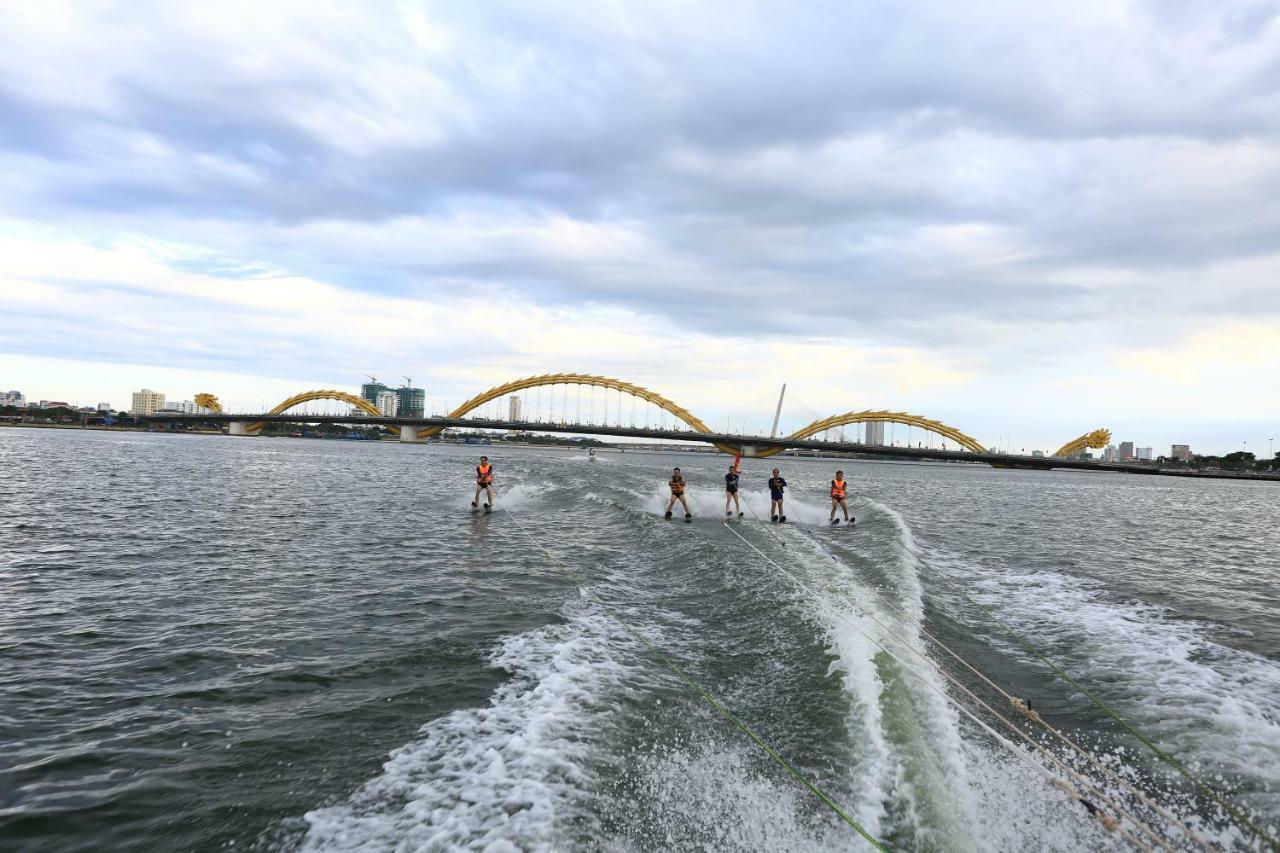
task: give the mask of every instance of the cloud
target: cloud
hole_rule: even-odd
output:
[[[1280,313],[1280,24],[1276,4],[17,4],[0,9],[0,315],[25,333],[0,351],[260,371],[267,377],[459,361],[469,382],[566,362],[670,383],[670,360],[705,364],[686,380],[717,407],[702,377],[738,375],[745,354],[771,381],[814,375],[814,396],[950,407],[981,426],[1005,401],[1125,363],[1119,352],[1159,348],[1193,320],[1274,323]],[[1059,397],[1065,417],[1133,397]],[[814,364],[842,364],[820,394]]]
[[[1124,368],[1143,372],[1153,379],[1171,384],[1198,384],[1204,380],[1234,384],[1234,375],[1243,372],[1252,379],[1254,369],[1280,370],[1280,326],[1254,322],[1232,322],[1195,330],[1170,346],[1119,351],[1115,357],[1116,364]],[[1275,381],[1257,386],[1252,396],[1253,402],[1273,410],[1280,409],[1280,376]]]

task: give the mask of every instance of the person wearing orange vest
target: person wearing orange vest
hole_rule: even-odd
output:
[[[488,500],[484,503],[483,508],[486,513],[491,511],[491,507],[494,502],[493,479],[493,468],[489,461],[487,456],[482,456],[479,464],[476,468],[476,488],[474,498],[471,504],[473,511],[478,509],[478,504],[482,490],[486,492]]]
[[[832,501],[830,523],[834,525],[840,522],[835,518],[837,506],[843,511],[843,516],[846,523],[851,522],[846,503],[847,484],[842,471],[836,471],[835,479],[831,481],[830,495]]]
[[[671,490],[671,496],[666,507],[665,518],[669,520],[672,516],[672,510],[677,500],[681,503],[685,511],[685,521],[692,521],[692,516],[684,494],[686,483],[682,475],[680,468],[676,467],[673,472],[673,476],[669,482],[669,486]]]

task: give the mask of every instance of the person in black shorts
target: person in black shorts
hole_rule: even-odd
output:
[[[738,518],[743,516],[740,506],[738,493],[740,476],[739,471],[736,465],[731,465],[728,472],[725,476],[726,508],[726,516],[729,517],[732,513],[729,508],[731,500],[738,512]]]
[[[473,511],[478,509],[478,502],[483,491],[488,499],[483,508],[486,513],[491,511],[494,500],[493,482],[494,476],[493,468],[489,461],[487,456],[481,456],[480,463],[476,468],[475,493],[471,506]]]
[[[787,484],[785,479],[781,477],[779,469],[773,469],[772,476],[768,481],[771,498],[771,521],[785,523],[786,519],[783,503],[784,497],[784,491]]]
[[[851,523],[846,501],[848,483],[844,478],[843,471],[837,471],[830,487],[831,505],[830,523],[834,525],[839,523],[835,516],[837,508],[842,509],[845,523]]]
[[[679,467],[675,467],[673,472],[673,476],[669,482],[669,486],[671,490],[671,496],[666,507],[665,518],[670,519],[672,515],[672,510],[677,499],[685,510],[685,520],[691,520],[692,516],[684,494],[686,484]]]

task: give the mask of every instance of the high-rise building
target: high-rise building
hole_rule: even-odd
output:
[[[16,390],[12,390],[4,393],[0,393],[0,405],[20,407],[26,407],[27,403],[26,399],[22,392]]]
[[[97,411],[102,412],[109,412],[114,410],[111,404],[106,402],[99,402],[96,407]]]
[[[1121,442],[1119,449],[1119,462],[1128,462],[1134,460],[1134,443],[1131,441]]]
[[[1104,449],[1102,455],[1102,461],[1107,462],[1115,462],[1117,459],[1117,449],[1115,445],[1108,444]]]
[[[136,416],[144,416],[152,414],[165,407],[165,395],[146,388],[133,392],[130,412]]]
[[[1136,449],[1136,458],[1141,461],[1151,461],[1153,458],[1153,448],[1149,447],[1140,447]]]
[[[513,395],[508,398],[508,420],[514,422],[518,422],[522,420],[522,401],[520,397]]]
[[[387,386],[374,380],[368,383],[364,383],[361,387],[361,397],[373,405],[378,405],[378,396],[381,392],[392,390]]]
[[[163,406],[163,410],[169,412],[175,412],[185,414],[195,414],[200,410],[193,401],[172,401],[167,403]]]
[[[865,431],[865,444],[873,446],[882,446],[885,444],[884,437],[884,422],[880,421],[869,421],[864,423]]]
[[[425,389],[416,388],[405,385],[395,390],[398,400],[398,414],[407,417],[423,417],[425,410]]]
[[[395,417],[398,413],[399,396],[392,390],[388,389],[378,392],[375,403],[382,417]]]
[[[1180,461],[1188,462],[1192,460],[1192,453],[1189,445],[1183,444],[1175,444],[1171,446],[1171,455],[1173,459]]]

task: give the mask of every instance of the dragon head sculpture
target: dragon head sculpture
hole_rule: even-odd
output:
[[[197,393],[194,397],[195,404],[214,413],[222,413],[223,409],[216,396],[211,393]]]

